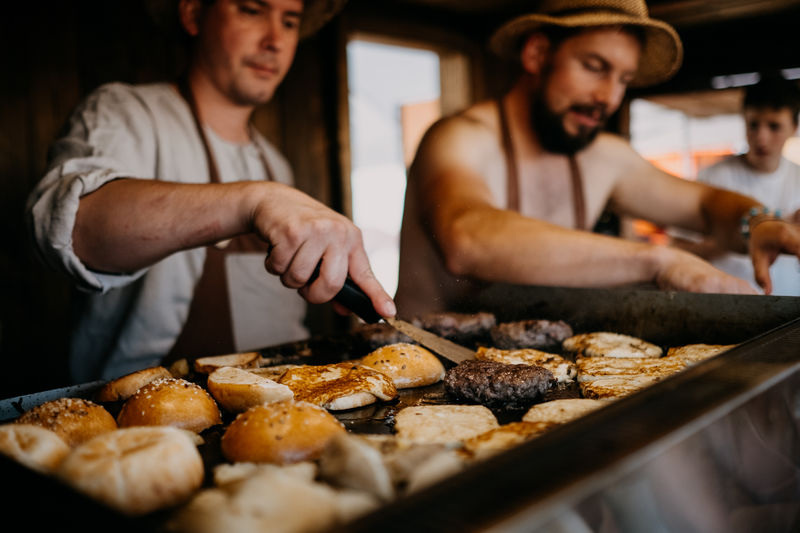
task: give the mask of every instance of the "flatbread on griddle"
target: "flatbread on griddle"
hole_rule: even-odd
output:
[[[592,332],[579,334],[564,340],[562,345],[565,350],[584,357],[614,357],[618,358],[645,357],[656,358],[661,356],[663,352],[660,347],[638,338],[623,334],[608,332]]]
[[[397,390],[390,377],[382,373],[352,362],[324,365],[307,365],[289,369],[280,376],[278,382],[287,386],[293,391],[295,400],[308,402],[332,410],[344,410],[369,405],[379,399],[385,401],[392,400],[398,395]]]

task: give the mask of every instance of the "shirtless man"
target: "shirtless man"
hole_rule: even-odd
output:
[[[644,1],[546,0],[539,13],[522,16],[501,27],[492,38],[492,48],[500,54],[518,59],[522,74],[500,101],[481,102],[434,125],[425,135],[410,169],[401,241],[399,282],[396,301],[401,316],[446,309],[469,297],[477,283],[496,282],[538,285],[604,287],[651,282],[662,289],[702,292],[753,293],[751,286],[685,251],[596,234],[589,231],[605,208],[665,226],[679,226],[711,235],[728,250],[750,251],[759,283],[769,292],[768,267],[779,251],[797,255],[800,251],[800,229],[778,219],[752,198],[667,175],[643,159],[619,136],[600,132],[606,119],[620,106],[627,87],[657,83],[670,77],[680,66],[683,48],[675,31],[666,24],[649,18]],[[740,230],[745,216],[749,238]]]

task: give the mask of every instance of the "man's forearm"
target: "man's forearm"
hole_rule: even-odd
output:
[[[77,256],[92,269],[109,272],[130,272],[149,266],[175,252],[213,243],[248,231],[247,217],[243,216],[249,189],[260,182],[247,182],[227,184],[185,184],[135,179],[121,179],[110,182],[81,199],[73,232],[73,248]]]
[[[651,245],[564,228],[497,209],[494,213],[474,212],[464,215],[452,226],[437,233],[448,270],[457,275],[510,283],[572,286],[607,286],[651,282],[656,278],[659,258]]]

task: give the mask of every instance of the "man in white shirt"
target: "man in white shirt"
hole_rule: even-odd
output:
[[[37,249],[48,263],[68,274],[84,292],[71,343],[70,369],[75,382],[110,378],[169,359],[243,351],[304,338],[305,301],[319,304],[333,299],[348,276],[368,294],[379,314],[393,316],[394,303],[372,274],[358,229],[346,218],[292,187],[291,169],[277,151],[250,125],[254,108],[270,100],[292,63],[298,40],[316,29],[344,3],[319,0],[182,0],[173,4],[183,29],[192,39],[192,53],[186,75],[177,83],[143,85],[107,84],[90,95],[72,115],[66,135],[54,143],[47,174],[29,197],[29,221]]]
[[[743,116],[749,149],[746,153],[729,157],[699,172],[698,181],[741,193],[754,198],[772,210],[780,212],[785,219],[796,223],[800,221],[800,166],[782,156],[786,141],[797,133],[800,104],[800,91],[796,83],[780,77],[768,77],[757,84],[746,89],[743,101]],[[732,253],[722,249],[712,241],[706,239],[699,242],[688,242],[678,241],[678,245],[709,260],[717,267],[731,274],[749,281],[757,289],[751,258],[744,254]],[[780,254],[770,268],[770,276],[772,280],[771,295],[800,296],[800,270],[795,256]]]

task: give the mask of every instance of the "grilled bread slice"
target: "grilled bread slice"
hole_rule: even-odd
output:
[[[658,379],[651,377],[631,375],[627,376],[621,375],[611,375],[589,381],[584,381],[579,383],[582,394],[584,398],[595,399],[615,399],[623,397],[638,391],[655,383]]]
[[[487,431],[464,441],[463,452],[469,459],[482,459],[511,448],[540,435],[558,425],[557,423],[542,421],[519,421],[509,423]]]
[[[551,371],[558,383],[565,383],[573,381],[577,373],[577,368],[573,363],[564,358],[559,355],[530,348],[526,349],[511,349],[507,350],[494,348],[479,347],[476,353],[476,358],[495,361],[507,364],[523,364],[540,366],[546,368]]]
[[[656,358],[661,356],[663,352],[660,347],[638,338],[622,334],[603,331],[578,334],[564,340],[562,345],[565,350],[578,356],[591,357],[614,357],[618,358],[645,357]]]
[[[582,398],[569,398],[549,401],[534,405],[522,416],[522,421],[529,422],[539,422],[560,425],[580,417],[601,407],[605,404],[601,400]]]
[[[724,345],[716,344],[707,344],[700,343],[696,344],[690,344],[681,346],[671,347],[668,349],[666,358],[677,358],[682,360],[689,364],[695,364],[705,360],[736,346],[736,344],[728,344]]]
[[[308,402],[332,410],[344,410],[369,405],[379,399],[385,401],[394,399],[397,395],[397,389],[389,376],[375,370],[353,362],[346,362],[326,365],[308,365],[289,369],[279,378],[278,382],[287,386],[293,391],[296,400]]]
[[[498,422],[491,410],[481,405],[449,405],[426,405],[407,407],[399,411],[395,419],[395,429],[401,442],[412,444],[459,444],[465,440],[476,436],[486,431],[498,427]]]
[[[576,363],[578,371],[577,379],[579,383],[585,382],[612,376],[646,377],[658,380],[672,375],[686,368],[687,364],[684,360],[677,358],[624,358],[595,357],[591,358],[580,358]]]

